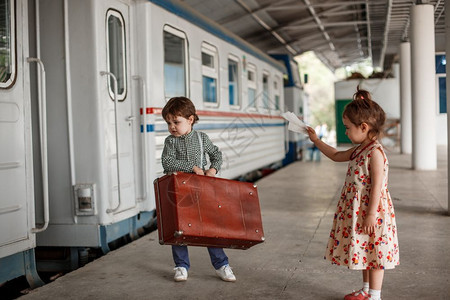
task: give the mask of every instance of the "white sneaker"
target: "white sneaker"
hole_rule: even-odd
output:
[[[183,267],[178,267],[174,268],[175,273],[174,278],[174,279],[176,282],[185,281],[187,280],[188,274],[187,269]]]
[[[236,278],[230,266],[229,265],[225,265],[220,268],[216,270],[216,274],[223,280],[228,282],[232,282],[236,281]]]

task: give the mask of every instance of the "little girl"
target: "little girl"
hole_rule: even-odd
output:
[[[382,146],[378,140],[385,121],[385,112],[376,102],[372,101],[370,93],[358,87],[352,101],[347,105],[343,113],[343,120],[346,130],[346,134],[353,143],[359,145],[344,151],[339,151],[320,140],[312,127],[307,127],[307,132],[311,141],[329,158],[337,162],[349,161],[345,182],[342,189],[329,238],[325,259],[329,260],[334,264],[347,266],[349,269],[362,270],[363,278],[363,289],[344,296],[345,300],[360,299],[380,299],[384,270],[393,268],[399,264],[399,249],[397,235],[397,229],[393,204],[387,187],[388,179],[388,161]]]
[[[169,100],[162,111],[162,116],[167,123],[170,134],[165,140],[164,147],[162,154],[162,165],[166,174],[170,173],[174,173],[178,171],[190,173],[194,173],[198,175],[215,176],[222,164],[222,154],[218,147],[213,144],[205,133],[193,130],[193,124],[199,119],[194,105],[190,99],[183,97],[174,97]],[[208,247],[211,262],[216,270],[216,273],[222,280],[230,282],[236,281],[236,278],[228,263],[228,258],[222,248],[218,248]],[[186,281],[188,276],[188,271],[190,264],[187,246],[172,246],[172,253],[175,265],[174,281]],[[206,170],[202,167],[206,165],[206,156],[201,154],[201,149],[209,156],[210,162],[210,167]]]

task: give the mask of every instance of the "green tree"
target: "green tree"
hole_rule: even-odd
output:
[[[310,51],[294,58],[298,62],[301,75],[308,74],[308,82],[304,83],[304,78],[302,78],[305,89],[309,96],[310,125],[314,126],[326,123],[329,129],[335,129],[334,83],[336,79],[335,75],[322,63],[312,51]]]

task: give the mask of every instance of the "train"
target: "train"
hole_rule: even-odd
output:
[[[144,230],[156,222],[153,180],[163,174],[160,158],[168,127],[161,115],[162,108],[172,96],[186,96],[194,101],[200,120],[194,129],[206,132],[223,153],[225,163],[217,176],[233,179],[275,163],[287,164],[297,159],[302,137],[288,134],[286,123],[279,113],[288,110],[304,114],[306,95],[298,78],[298,67],[292,57],[286,54],[267,55],[178,1],[172,0],[34,0],[1,0],[0,13],[3,17],[0,27],[2,33],[0,71],[0,185],[2,193],[0,200],[0,284],[23,275],[32,288],[45,284],[37,272],[70,271],[87,263],[92,256],[108,253],[118,240],[132,240],[138,238]]]

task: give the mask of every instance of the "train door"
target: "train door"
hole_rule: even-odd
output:
[[[26,76],[30,70],[25,57],[28,53],[26,29],[22,22],[22,14],[26,14],[21,1],[3,0],[0,3],[0,31],[2,38],[0,42],[1,55],[0,66],[0,189],[0,228],[2,228],[0,235],[0,258],[34,247],[35,237],[30,231],[34,225],[34,200],[32,186],[32,174],[31,137],[30,94],[29,81]]]
[[[133,108],[135,99],[131,89],[131,66],[130,55],[135,49],[131,49],[130,36],[130,24],[129,13],[130,7],[125,3],[118,1],[104,1],[108,6],[106,10],[106,28],[107,70],[101,74],[107,77],[106,88],[102,89],[102,101],[107,101],[108,118],[107,138],[112,155],[109,156],[110,186],[112,193],[113,204],[108,212],[116,213],[133,208],[136,204],[133,134],[138,120]]]

